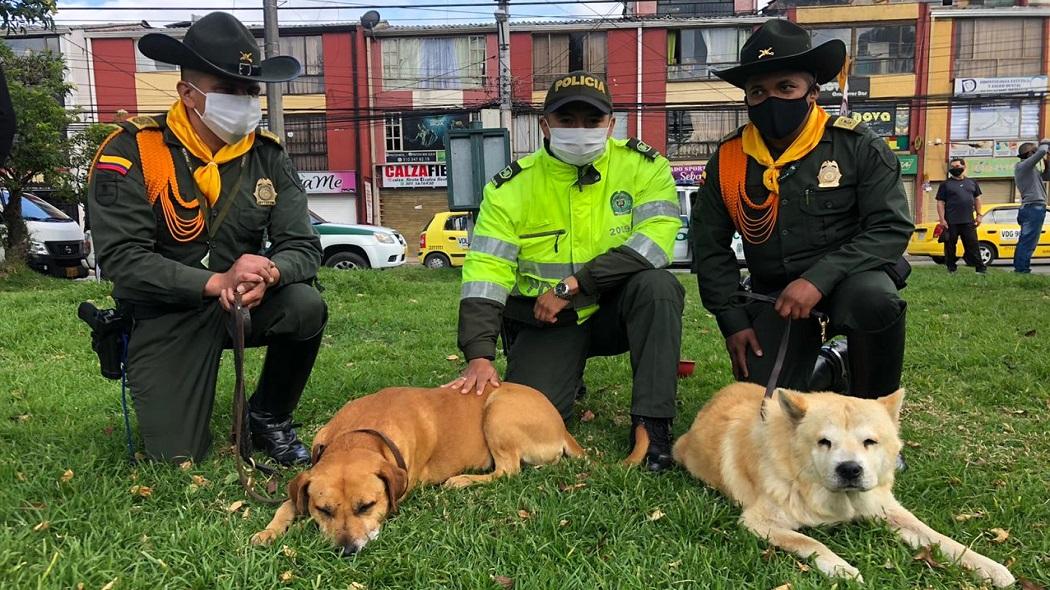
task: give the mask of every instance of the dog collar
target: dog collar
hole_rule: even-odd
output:
[[[408,469],[402,453],[396,444],[386,435],[378,430],[370,429],[358,429],[351,431],[371,434],[377,437],[386,445],[393,455],[396,463],[399,468],[407,472]]]

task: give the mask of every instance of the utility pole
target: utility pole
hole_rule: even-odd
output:
[[[281,83],[266,83],[268,129],[278,136],[283,144],[286,138],[284,129],[283,108],[283,91]],[[278,23],[277,0],[263,0],[264,20],[264,37],[265,59],[276,57],[279,53],[279,36]]]
[[[497,26],[499,54],[499,81],[501,126],[509,131],[512,123],[512,94],[510,60],[509,4],[509,0],[497,0],[498,6],[495,15]]]

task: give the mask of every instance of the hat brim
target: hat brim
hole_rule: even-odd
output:
[[[212,74],[225,78],[266,83],[286,82],[301,76],[302,66],[295,58],[288,56],[278,56],[264,60],[260,63],[258,75],[243,75],[226,70],[206,59],[177,39],[161,33],[151,33],[142,37],[138,42],[139,51],[147,57],[158,61]]]
[[[544,106],[544,112],[548,113],[556,111],[569,104],[577,102],[581,102],[592,106],[596,108],[604,114],[610,114],[612,111],[611,105],[600,100],[589,96],[568,96]]]
[[[841,40],[831,40],[805,52],[788,56],[771,58],[715,72],[716,76],[739,88],[744,88],[747,79],[754,75],[777,71],[803,71],[813,73],[818,84],[823,84],[836,78],[842,68],[846,58],[846,46]]]

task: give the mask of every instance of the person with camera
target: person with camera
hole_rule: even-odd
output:
[[[882,139],[850,117],[832,116],[816,104],[821,85],[837,78],[846,58],[846,46],[837,39],[812,48],[809,31],[787,21],[774,19],[762,24],[741,47],[741,65],[715,73],[744,92],[749,123],[724,138],[706,168],[706,179],[693,209],[690,235],[702,304],[713,314],[724,337],[735,378],[765,385],[774,373],[782,335],[792,325],[777,385],[806,392],[824,336],[846,334],[848,341],[849,395],[874,398],[894,392],[900,386],[905,340],[905,303],[897,292],[903,282],[902,257],[913,229],[898,160]],[[740,297],[740,273],[730,241],[740,231],[754,294],[772,299],[773,303]],[[807,320],[816,309],[831,320],[825,335],[817,321]]]
[[[1047,198],[1045,181],[1050,180],[1050,139],[1044,139],[1037,145],[1031,142],[1024,143],[1018,147],[1018,157],[1020,161],[1015,166],[1014,176],[1017,189],[1021,196],[1021,206],[1018,211],[1017,222],[1021,226],[1013,260],[1014,272],[1029,275],[1031,258],[1038,243],[1045,222]],[[1042,172],[1037,168],[1040,161],[1044,162]]]
[[[314,283],[321,258],[320,242],[309,220],[306,195],[291,160],[276,136],[260,128],[259,84],[289,81],[303,71],[295,58],[281,56],[263,60],[253,34],[234,17],[216,11],[193,23],[182,41],[155,32],[140,39],[139,50],[149,58],[182,66],[177,99],[165,115],[131,117],[103,143],[92,166],[88,200],[98,257],[112,282],[117,307],[132,320],[126,373],[147,455],[164,461],[200,460],[212,443],[209,426],[221,353],[231,342],[227,329],[228,312],[238,300],[251,312],[247,346],[268,346],[262,373],[247,409],[252,444],[282,464],[307,463],[310,455],[293,429],[292,416],[316,360],[328,311]]]

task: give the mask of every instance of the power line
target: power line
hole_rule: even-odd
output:
[[[421,9],[472,8],[492,8],[492,3],[479,3],[457,2],[426,4],[399,4],[377,5],[332,2],[331,4],[320,6],[289,6],[279,7],[280,10],[348,10],[371,9]],[[233,6],[175,6],[169,7],[157,6],[135,7],[119,6],[115,7],[78,5],[61,5],[57,7],[59,13],[63,10],[110,11],[191,11],[196,10],[205,11],[256,11],[261,9]],[[623,4],[625,0],[514,0],[514,6],[553,6],[566,5],[586,6],[590,4]]]

